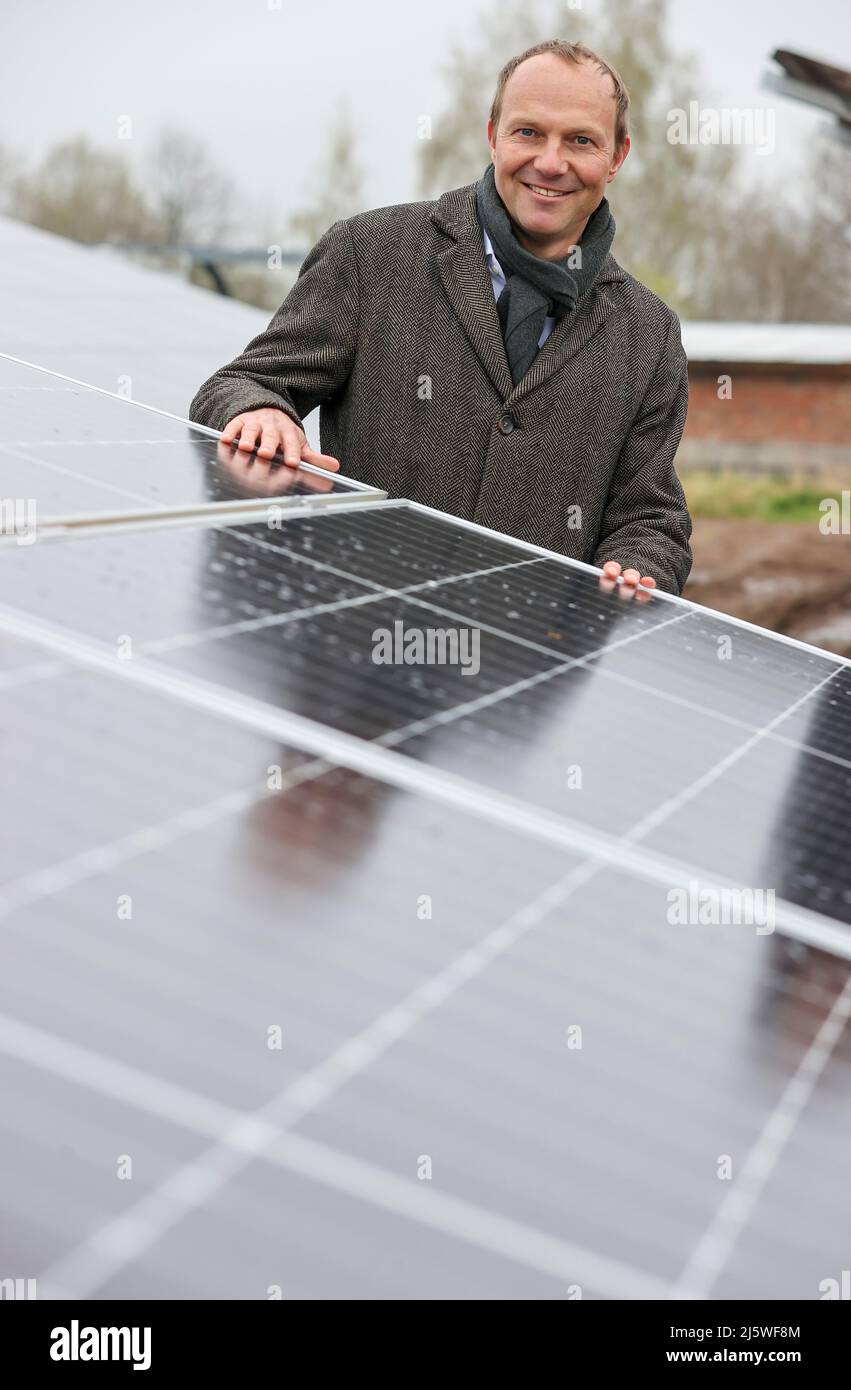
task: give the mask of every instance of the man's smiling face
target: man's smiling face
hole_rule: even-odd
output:
[[[539,54],[520,63],[506,84],[497,129],[488,121],[488,136],[494,168],[496,188],[508,212],[517,238],[527,250],[545,259],[562,259],[577,242],[629,151],[628,136],[622,149],[615,153],[615,97],[611,78],[591,63],[569,63],[552,54]]]

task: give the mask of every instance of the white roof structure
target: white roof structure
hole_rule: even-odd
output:
[[[783,363],[796,364],[851,364],[851,326],[841,324],[716,322],[712,321],[682,322],[682,339],[688,358],[695,362]]]

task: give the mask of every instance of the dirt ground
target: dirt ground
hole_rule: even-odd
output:
[[[694,523],[692,542],[694,566],[683,596],[694,601],[851,657],[851,536],[821,534],[813,524],[698,518]]]

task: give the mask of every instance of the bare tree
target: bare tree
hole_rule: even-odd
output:
[[[147,157],[146,188],[159,239],[166,243],[218,241],[227,234],[231,221],[229,210],[233,201],[233,186],[215,163],[202,140],[177,127],[169,126],[160,130]]]
[[[674,51],[667,38],[668,0],[610,0],[605,13],[605,29],[596,36],[598,48],[623,76],[630,93],[632,149],[608,192],[618,229],[614,252],[619,262],[686,316],[694,313],[696,293],[711,278],[718,263],[719,248],[727,244],[725,233],[740,205],[735,179],[741,164],[741,150],[733,145],[671,144],[671,111],[686,110],[692,100],[713,104],[713,93],[705,88],[695,56]]]
[[[449,53],[444,70],[444,80],[448,93],[448,109],[434,118],[430,135],[419,147],[419,183],[423,198],[436,196],[445,189],[463,185],[479,178],[490,159],[486,135],[486,124],[498,72],[509,57],[540,41],[555,37],[567,37],[574,41],[587,38],[588,23],[583,12],[570,13],[571,35],[563,35],[565,16],[562,4],[550,4],[542,16],[537,0],[513,0],[493,10],[484,10],[476,27],[477,38],[466,48],[457,42]]]
[[[143,195],[136,186],[127,162],[119,155],[95,146],[86,139],[79,137],[51,148],[41,163],[31,174],[20,177],[16,182],[11,206],[15,215],[49,231],[87,243],[115,240],[137,240],[146,237],[150,229],[150,219]]]
[[[851,154],[846,147],[826,141],[804,174],[795,179],[796,199],[793,207],[770,186],[747,193],[747,216],[740,217],[726,249],[719,247],[718,262],[695,301],[699,317],[776,322],[851,322]]]
[[[813,166],[813,178],[816,185],[811,202],[812,210],[809,243],[805,251],[811,277],[817,277],[821,286],[820,298],[828,301],[822,316],[824,321],[851,322],[851,148],[833,139],[824,139],[818,157]]]
[[[316,176],[316,197],[311,204],[295,213],[288,219],[288,231],[310,248],[335,221],[351,216],[364,208],[363,170],[355,154],[351,120],[345,105],[341,104],[328,138],[327,150]]]

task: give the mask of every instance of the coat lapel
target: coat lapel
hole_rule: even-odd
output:
[[[604,293],[593,293],[582,299],[573,311],[558,322],[528,371],[516,386],[512,382],[485,255],[482,234],[476,213],[475,194],[476,184],[446,192],[436,203],[431,215],[433,223],[447,235],[446,244],[437,251],[438,270],[449,302],[487,373],[506,405],[510,405],[533,392],[564,366],[601,328],[610,310],[610,297]],[[595,289],[613,281],[627,278],[610,254],[606,259],[595,284]]]
[[[480,226],[474,212],[472,222],[451,217],[439,218],[437,210],[454,194],[447,194],[439,202],[431,218],[449,234],[445,245],[437,251],[437,265],[449,304],[461,324],[483,367],[502,399],[506,398],[514,389],[497,312],[495,299],[486,260]]]
[[[611,309],[610,295],[598,291],[605,279],[607,266],[605,262],[592,291],[580,300],[571,313],[559,320],[525,374],[515,387],[512,383],[512,393],[506,404],[513,404],[542,386],[552,375],[560,370],[584,347],[603,325]]]

